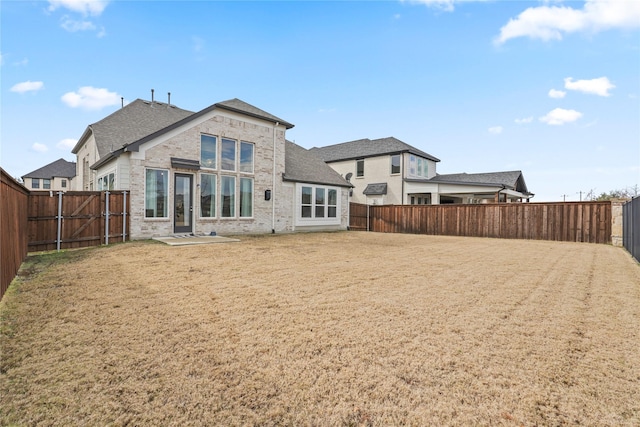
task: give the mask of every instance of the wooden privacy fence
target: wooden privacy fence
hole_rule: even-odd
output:
[[[27,255],[27,213],[29,190],[17,182],[0,167],[0,221],[1,225],[0,232],[0,300],[19,270],[21,264]]]
[[[28,245],[29,251],[36,251],[55,250],[93,246],[127,240],[129,227],[129,203],[128,192],[124,191],[106,192],[31,192],[29,197],[28,216]]]
[[[628,252],[640,263],[640,197],[636,197],[623,205],[623,245]]]
[[[519,203],[485,204],[422,205],[372,205],[350,204],[350,227],[355,230],[366,230],[380,232],[503,238],[565,241],[599,243],[611,243],[612,216],[610,202],[565,202],[561,203]]]

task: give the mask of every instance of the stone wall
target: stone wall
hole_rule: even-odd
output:
[[[628,200],[617,199],[611,201],[611,218],[612,216],[611,241],[613,246],[622,247],[623,245],[623,211],[622,207]]]

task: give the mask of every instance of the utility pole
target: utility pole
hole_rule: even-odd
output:
[[[560,196],[563,197],[563,202],[566,202],[566,197],[569,195],[564,194]]]

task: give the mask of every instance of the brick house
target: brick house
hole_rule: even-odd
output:
[[[139,239],[183,233],[208,234],[213,231],[220,233],[263,233],[314,230],[338,230],[347,228],[350,184],[336,172],[307,150],[286,140],[286,131],[295,125],[238,99],[216,103],[198,112],[184,110],[170,104],[138,99],[96,123],[89,125],[72,151],[77,157],[76,190],[126,190],[130,192],[131,214],[131,239]]]

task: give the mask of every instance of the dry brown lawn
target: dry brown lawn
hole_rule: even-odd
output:
[[[640,425],[640,268],[623,249],[604,245],[350,232],[243,237],[240,243],[173,247],[151,242],[138,242],[86,250],[30,257],[1,306],[0,424],[5,425],[457,425],[551,426],[558,425]]]

